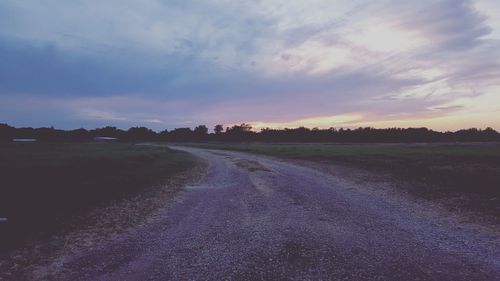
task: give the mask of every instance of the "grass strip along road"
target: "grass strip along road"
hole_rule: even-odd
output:
[[[75,219],[97,207],[104,206],[123,199],[136,196],[163,184],[166,180],[191,168],[194,164],[194,159],[189,153],[172,150],[166,147],[145,146],[120,143],[51,144],[31,143],[27,144],[0,144],[0,176],[1,180],[0,217],[8,219],[0,224],[0,245],[2,252],[17,247],[23,243],[32,239],[47,238],[70,226],[80,224]]]

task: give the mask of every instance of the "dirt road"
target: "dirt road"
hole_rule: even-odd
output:
[[[441,220],[439,214],[434,217],[420,210],[416,203],[393,200],[368,192],[363,192],[355,183],[343,180],[307,167],[265,157],[234,152],[211,151],[193,148],[178,148],[192,153],[206,160],[209,164],[207,174],[198,185],[189,187],[174,206],[163,212],[153,221],[113,240],[111,243],[75,256],[66,257],[45,272],[55,274],[50,278],[67,280],[330,280],[500,280],[500,240],[497,232],[487,232]]]

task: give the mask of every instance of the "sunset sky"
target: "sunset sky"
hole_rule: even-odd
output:
[[[500,0],[467,0],[374,1],[361,0],[247,1],[124,0],[108,1],[2,0],[0,4],[0,122],[16,126],[53,126],[66,129],[110,125],[126,128],[139,125],[159,130],[199,125],[250,123],[257,127],[355,127],[359,126],[388,127],[427,127],[440,130],[490,126],[500,131]]]

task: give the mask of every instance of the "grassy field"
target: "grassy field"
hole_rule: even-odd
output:
[[[319,161],[324,163],[341,164],[346,164],[391,174],[397,178],[414,183],[408,191],[415,195],[428,199],[442,201],[450,207],[458,210],[469,209],[482,212],[496,218],[500,218],[500,143],[460,143],[438,144],[261,144],[231,144],[192,144],[208,148],[233,150],[291,159]]]
[[[0,244],[1,250],[11,249],[21,243],[34,238],[44,238],[64,229],[75,218],[97,207],[101,207],[119,200],[132,197],[158,186],[171,177],[188,170],[194,165],[194,159],[187,153],[171,150],[165,147],[141,146],[129,144],[100,144],[96,143],[80,144],[43,144],[37,143],[15,144],[0,144],[0,217],[9,219],[5,222],[0,222]]]

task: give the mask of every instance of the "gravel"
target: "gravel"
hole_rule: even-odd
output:
[[[175,147],[192,153],[208,162],[206,174],[198,184],[188,187],[173,206],[161,213],[153,220],[100,246],[61,259],[59,264],[50,266],[49,275],[39,276],[41,280],[263,280],[500,280],[500,234],[496,231],[489,231],[442,218],[447,214],[429,212],[419,205],[404,198],[387,197],[377,193],[368,192],[358,183],[308,167],[267,157],[234,152],[218,152],[195,148]]]

